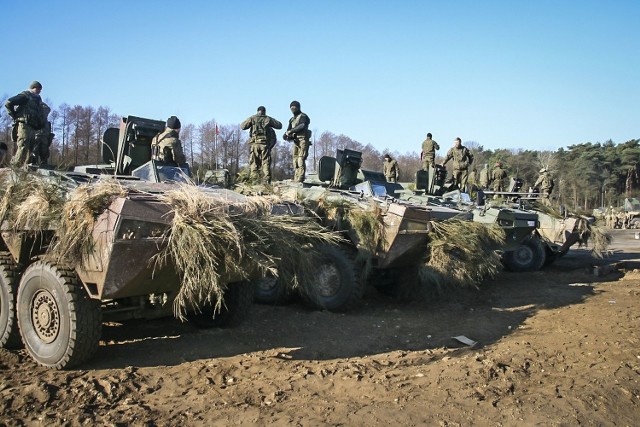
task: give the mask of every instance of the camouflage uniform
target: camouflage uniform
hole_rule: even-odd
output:
[[[24,91],[17,95],[8,99],[5,103],[5,107],[10,115],[14,120],[14,126],[12,132],[12,136],[16,146],[16,151],[11,161],[11,166],[23,166],[26,162],[30,160],[33,150],[36,144],[36,131],[42,129],[46,120],[42,108],[42,101],[40,96],[34,89],[39,86],[40,91],[42,87],[39,83],[33,82],[30,90]]]
[[[554,182],[551,176],[547,170],[544,168],[540,170],[540,175],[534,184],[534,188],[538,188],[541,195],[543,204],[549,206],[551,205],[549,198],[554,186]]]
[[[502,169],[501,164],[500,166],[499,162],[493,170],[491,175],[492,185],[493,191],[500,192],[505,191],[505,178],[507,178],[507,173],[505,169]]]
[[[483,169],[480,171],[479,176],[479,182],[480,188],[484,189],[488,189],[491,181],[490,178],[490,173],[488,168],[488,164],[485,164]]]
[[[422,142],[422,151],[421,155],[422,159],[422,168],[425,172],[429,170],[429,166],[433,166],[435,163],[435,152],[440,149],[438,143],[432,139],[431,134],[428,134],[426,139]]]
[[[383,172],[387,181],[392,183],[396,183],[398,179],[399,173],[399,167],[397,161],[388,156],[385,156],[385,160],[383,163]]]
[[[154,137],[151,142],[152,152],[152,158],[167,163],[174,164],[179,166],[186,163],[186,157],[184,154],[181,142],[179,139],[179,131],[181,124],[177,117],[172,116],[167,120],[167,124],[165,130]]]
[[[293,163],[295,171],[294,176],[294,181],[299,182],[303,182],[305,177],[306,169],[306,160],[308,156],[309,147],[311,144],[310,140],[311,132],[308,128],[310,123],[309,117],[304,113],[300,111],[300,105],[297,101],[293,101],[290,106],[294,115],[289,121],[287,131],[285,132],[284,139],[293,142]]]
[[[50,148],[54,135],[52,132],[52,126],[50,121],[46,120],[44,126],[41,130],[36,131],[35,136],[36,143],[32,153],[33,163],[43,166],[47,165],[50,154]],[[52,109],[44,102],[42,104],[43,113],[47,118],[51,110]]]
[[[453,147],[449,150],[445,159],[443,166],[450,160],[453,159],[453,174],[452,176],[453,180],[461,191],[466,191],[468,176],[468,170],[469,166],[473,161],[473,157],[468,148],[464,147],[461,143]]]
[[[259,107],[257,114],[250,117],[241,123],[241,129],[245,130],[250,129],[250,156],[249,160],[251,173],[251,177],[255,180],[262,172],[262,183],[271,183],[271,150],[276,142],[276,137],[274,129],[282,129],[282,123],[266,115],[266,109]]]

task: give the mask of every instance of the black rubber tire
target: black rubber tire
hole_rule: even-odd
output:
[[[349,311],[359,306],[364,295],[365,283],[361,276],[361,270],[355,260],[355,254],[349,248],[333,245],[322,245],[316,248],[319,258],[313,275],[316,279],[302,288],[301,292],[303,297],[315,308],[335,312],[344,312]]]
[[[223,305],[218,313],[214,313],[214,308],[211,304],[201,307],[199,312],[187,314],[188,320],[193,322],[197,326],[201,328],[210,328],[214,327],[225,328],[229,328],[237,326],[246,319],[251,308],[254,296],[254,289],[251,283],[243,281],[235,283],[229,284],[225,292]]]
[[[546,251],[541,241],[538,238],[532,237],[524,241],[519,247],[512,251],[506,251],[503,255],[503,263],[508,270],[515,272],[527,272],[540,270],[544,264],[546,259]]]
[[[639,229],[640,227],[640,219],[638,218],[633,218],[629,223],[628,228],[631,229]]]
[[[101,334],[101,316],[100,301],[91,299],[80,284],[75,272],[45,261],[38,261],[28,267],[23,273],[18,290],[16,308],[21,337],[27,351],[36,362],[44,366],[59,369],[77,366],[92,357],[98,347]]]
[[[292,298],[292,294],[288,287],[284,285],[280,279],[269,275],[253,282],[254,292],[254,302],[267,305],[284,305],[290,302]]]
[[[4,252],[0,254],[0,348],[14,349],[23,347],[20,335],[16,315],[16,301],[19,279],[19,272],[17,267],[9,253]]]

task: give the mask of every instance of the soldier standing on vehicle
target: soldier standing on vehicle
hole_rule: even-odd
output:
[[[457,137],[454,141],[454,145],[448,152],[442,165],[444,166],[453,158],[453,173],[452,177],[453,181],[462,192],[467,192],[468,170],[473,161],[473,156],[466,146],[462,146],[461,138]]]
[[[428,132],[427,137],[423,142],[422,145],[421,159],[422,159],[422,171],[428,171],[430,166],[433,167],[435,163],[435,158],[436,150],[439,150],[440,148],[437,142],[432,139],[432,134]]]
[[[294,181],[299,182],[303,182],[305,177],[306,167],[306,160],[308,156],[309,147],[311,144],[310,140],[311,132],[308,128],[310,123],[309,117],[300,110],[300,103],[297,101],[291,101],[290,108],[294,117],[290,118],[287,130],[283,136],[283,139],[294,143],[293,149]]]
[[[165,130],[154,137],[151,142],[152,154],[152,159],[179,166],[186,163],[186,157],[184,154],[181,142],[179,139],[179,134],[181,126],[180,120],[175,116],[171,116],[166,122],[166,126]]]
[[[5,104],[8,114],[14,121],[12,132],[12,138],[16,145],[16,151],[11,161],[11,166],[20,167],[26,164],[31,158],[33,150],[36,144],[35,135],[37,131],[43,128],[46,120],[42,107],[42,101],[40,95],[43,86],[37,81],[33,81],[28,90],[22,92],[8,99]]]
[[[500,192],[505,191],[505,179],[507,178],[507,174],[506,170],[502,168],[502,164],[500,162],[496,162],[493,170],[491,175],[492,185],[493,191]]]
[[[258,179],[261,173],[261,179],[262,183],[271,183],[271,150],[276,142],[276,137],[274,129],[282,129],[282,123],[266,115],[266,109],[263,105],[257,108],[257,114],[250,117],[241,123],[241,129],[245,130],[250,129],[250,135],[249,141],[250,145],[250,154],[249,161],[250,165],[251,177],[254,180]]]
[[[490,172],[487,163],[485,163],[483,169],[480,171],[479,176],[479,184],[480,188],[484,190],[488,189],[491,182],[490,176]]]
[[[50,156],[50,146],[55,135],[52,132],[52,125],[50,121],[48,121],[48,116],[51,110],[47,104],[43,102],[42,105],[43,112],[45,119],[45,123],[42,129],[35,132],[35,139],[36,141],[32,156],[33,160],[31,163],[38,164],[43,167],[48,165],[48,160]]]
[[[397,160],[391,158],[390,154],[385,154],[384,158],[383,167],[383,172],[387,181],[392,183],[396,183],[398,179],[399,175],[399,168]]]
[[[547,206],[551,206],[550,199],[550,195],[554,187],[554,183],[553,179],[547,169],[543,167],[539,172],[540,174],[538,178],[534,184],[534,189],[538,189],[538,190],[542,197],[541,202]]]

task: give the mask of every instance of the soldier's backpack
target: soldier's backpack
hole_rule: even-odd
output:
[[[31,94],[32,93],[26,90],[27,97],[27,101],[25,105],[24,104],[23,116],[27,124],[36,130],[42,129],[47,121],[47,115],[43,107],[39,96]]]
[[[267,140],[267,144],[268,150],[270,150],[276,145],[277,141],[277,137],[274,129],[270,127],[267,127],[267,135],[266,133]]]
[[[267,132],[268,126],[265,125],[268,123],[268,118],[264,116],[255,116],[252,122],[251,136],[252,136],[255,142],[262,143],[268,142],[268,137]]]

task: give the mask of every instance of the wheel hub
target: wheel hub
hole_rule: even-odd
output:
[[[40,290],[33,296],[32,309],[32,320],[35,331],[40,338],[46,343],[50,343],[54,341],[58,335],[60,328],[60,320],[58,307],[54,297],[48,290]]]
[[[263,291],[267,292],[273,290],[277,285],[277,279],[272,277],[264,277],[257,281],[257,287]]]
[[[319,294],[325,297],[336,295],[340,288],[340,276],[338,268],[334,265],[330,263],[326,263],[319,266],[317,273],[317,277],[315,281]]]
[[[527,263],[533,258],[533,251],[529,247],[525,245],[522,245],[518,248],[517,248],[514,254],[514,258],[515,258],[517,262],[522,264]]]

